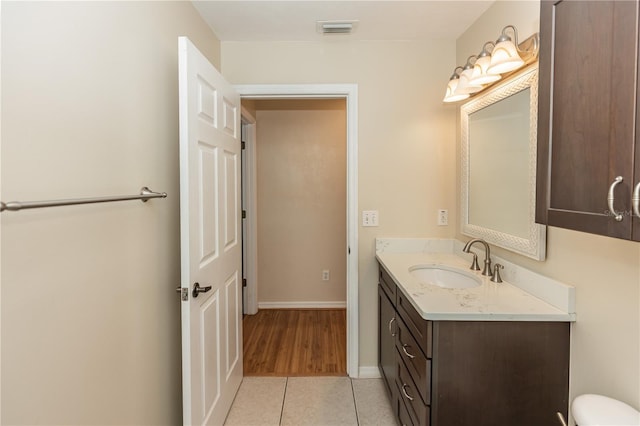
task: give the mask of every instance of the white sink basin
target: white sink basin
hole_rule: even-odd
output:
[[[477,287],[482,283],[481,279],[464,270],[449,267],[440,265],[417,265],[409,268],[410,274],[421,282],[438,286],[444,288],[452,288],[452,289]]]

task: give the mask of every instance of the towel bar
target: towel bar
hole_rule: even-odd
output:
[[[93,198],[73,199],[42,201],[26,202],[14,201],[5,203],[0,201],[0,213],[6,210],[11,211],[17,211],[25,209],[29,209],[84,204],[111,202],[133,200],[141,200],[145,203],[148,199],[157,198],[166,198],[168,194],[164,192],[160,193],[152,191],[147,187],[142,187],[139,195],[101,197]]]

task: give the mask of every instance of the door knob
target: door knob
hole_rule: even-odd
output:
[[[199,283],[196,282],[194,285],[193,292],[192,290],[192,295],[195,299],[201,293],[205,293],[211,290],[212,287],[210,286],[200,287]]]

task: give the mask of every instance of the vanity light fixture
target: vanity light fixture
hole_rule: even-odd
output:
[[[475,62],[477,56],[473,55],[468,58],[466,63],[459,77],[458,84],[454,92],[454,95],[470,95],[479,91],[483,89],[483,86],[481,85],[471,83],[471,79],[473,71],[473,65],[472,61]]]
[[[537,60],[539,45],[539,33],[535,33],[521,43],[517,44],[517,30],[512,24],[504,27],[496,42],[488,41],[483,45],[481,52],[477,55],[469,56],[464,67],[459,66],[455,68],[454,74],[450,77],[443,102],[456,102],[467,98],[487,88],[505,76]],[[507,34],[510,29],[513,33],[516,43],[513,43],[512,38]],[[459,68],[463,71],[458,73]]]
[[[446,102],[454,102],[466,99],[470,96],[468,93],[464,94],[456,94],[456,89],[459,83],[460,76],[457,71],[460,70],[462,71],[464,69],[459,65],[454,71],[447,85],[446,92],[443,101]]]
[[[476,85],[482,85],[495,82],[503,77],[499,74],[491,74],[487,72],[490,65],[492,57],[489,47],[493,49],[495,48],[495,43],[489,41],[484,44],[481,52],[478,56],[474,65],[470,83]]]
[[[500,36],[496,41],[496,43],[491,55],[491,62],[488,68],[488,72],[491,74],[500,74],[515,70],[523,66],[525,61],[520,56],[516,46],[518,41],[517,30],[513,25],[509,25],[504,27]],[[513,31],[515,39],[515,45],[514,43],[507,33],[508,28]]]

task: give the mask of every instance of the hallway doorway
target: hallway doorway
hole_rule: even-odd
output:
[[[338,101],[342,103],[345,124],[346,142],[342,149],[345,157],[342,168],[344,183],[314,190],[321,192],[342,192],[342,207],[338,207],[342,221],[342,235],[337,246],[316,252],[312,259],[323,253],[335,257],[336,252],[342,262],[342,268],[332,260],[311,264],[299,256],[319,245],[322,233],[337,227],[329,224],[316,237],[295,239],[296,234],[322,227],[321,221],[328,213],[322,213],[315,219],[294,204],[278,203],[283,207],[269,220],[276,221],[288,213],[294,213],[284,222],[293,222],[300,219],[301,223],[288,232],[277,231],[272,244],[263,245],[258,237],[254,248],[247,247],[248,258],[258,246],[267,254],[261,255],[272,260],[268,262],[255,262],[260,266],[254,276],[258,288],[250,289],[251,282],[247,283],[247,314],[258,312],[258,290],[267,279],[273,284],[270,295],[260,297],[260,310],[256,316],[244,316],[246,352],[251,360],[251,347],[274,345],[283,352],[283,342],[302,342],[301,335],[316,336],[316,342],[303,343],[302,350],[295,354],[295,346],[286,356],[290,365],[312,364],[310,360],[320,360],[320,355],[308,348],[327,349],[327,360],[308,368],[319,373],[358,376],[357,323],[357,236],[356,175],[356,138],[355,113],[357,88],[349,85],[311,86],[235,86],[243,98],[263,102],[287,99],[294,103],[303,104],[313,99],[329,103]],[[281,166],[276,172],[284,174],[306,196],[315,199],[313,187],[305,188],[307,176]],[[265,324],[287,318],[281,329],[298,330],[289,335],[275,336]],[[322,155],[322,149],[317,147],[305,166],[312,176],[314,167],[322,168],[322,159],[313,155]],[[272,363],[271,370],[262,374],[286,374],[273,366],[283,361],[268,360],[268,355],[261,360],[253,361],[255,365]],[[318,331],[303,331],[313,322],[319,325]],[[308,374],[294,368],[285,375]],[[257,183],[251,192],[255,200],[268,194],[256,195]],[[288,191],[277,185],[276,193],[270,192],[269,197],[278,198],[277,190]],[[290,250],[284,258],[278,259],[277,252]],[[343,347],[342,360],[337,359],[335,352]],[[315,208],[336,203],[319,201]],[[343,323],[341,334],[332,332]],[[253,369],[245,367],[247,375],[254,374]],[[293,145],[285,148],[285,152],[298,148]],[[329,346],[331,339],[342,341]],[[325,294],[332,286],[333,296]],[[259,337],[259,332],[266,332],[266,336]],[[294,156],[286,161],[297,161]],[[296,356],[306,361],[296,361]],[[342,288],[336,285],[342,280]],[[250,160],[246,167],[252,168]]]

